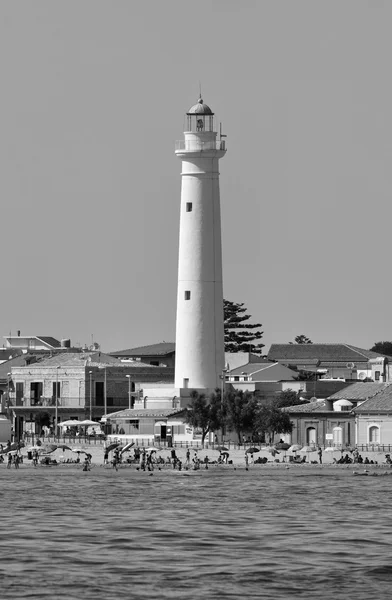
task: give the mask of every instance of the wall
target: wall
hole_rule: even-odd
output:
[[[392,445],[392,415],[379,415],[357,415],[356,419],[357,423],[357,444],[362,445],[369,444],[368,430],[370,425],[378,425],[380,429],[380,439],[379,444],[384,445]]]
[[[332,434],[334,427],[342,427],[342,444],[343,448],[346,444],[355,445],[355,417],[349,413],[343,413],[336,414],[331,411],[325,414],[319,413],[303,413],[300,415],[290,414],[290,419],[294,426],[291,438],[292,444],[296,444],[307,445],[307,435],[306,437],[307,428],[312,427],[316,428],[316,444],[323,446],[333,445],[333,442],[326,439],[326,434]]]

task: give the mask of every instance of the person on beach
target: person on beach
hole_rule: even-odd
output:
[[[153,454],[151,451],[150,453],[147,457],[147,467],[148,471],[152,471],[154,470],[153,459]]]
[[[190,462],[190,450],[191,449],[187,448],[186,455],[186,462],[189,466]]]
[[[38,450],[35,449],[33,452],[32,459],[33,457],[33,465],[35,468],[38,464]]]
[[[254,456],[252,452],[250,455],[250,464],[253,465],[254,463]]]
[[[108,464],[109,461],[108,460],[109,453],[106,447],[104,450],[104,465]]]
[[[322,451],[321,447],[318,447],[318,451],[319,463],[322,464]]]
[[[204,459],[205,467],[205,469],[209,469],[208,468],[209,459],[207,455],[206,455]]]
[[[7,469],[11,469],[12,462],[12,458],[13,458],[11,453],[9,451],[8,456]]]
[[[249,461],[248,453],[246,451],[245,454],[245,463],[246,469],[248,469]]]
[[[145,470],[146,466],[146,452],[144,448],[143,451],[141,455],[141,459],[140,466],[142,470]]]

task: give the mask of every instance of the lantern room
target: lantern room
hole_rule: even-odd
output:
[[[187,132],[201,133],[204,132],[214,132],[214,114],[208,105],[204,103],[202,98],[200,97],[198,101],[195,105],[191,107],[187,113]]]

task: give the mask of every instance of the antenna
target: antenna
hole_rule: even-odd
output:
[[[202,98],[202,92],[201,83],[199,80],[199,98]]]

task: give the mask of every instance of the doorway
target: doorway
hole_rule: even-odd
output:
[[[315,445],[316,443],[316,429],[313,427],[309,427],[307,430],[306,441],[307,439],[307,445]]]

